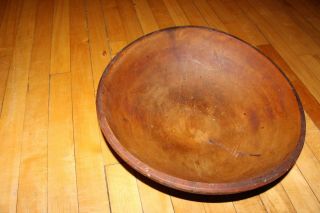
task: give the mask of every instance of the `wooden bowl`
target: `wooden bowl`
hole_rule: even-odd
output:
[[[201,194],[228,194],[246,191],[265,185],[285,174],[294,164],[303,147],[305,131],[305,120],[302,106],[296,92],[286,77],[277,66],[252,46],[228,34],[204,27],[174,27],[149,34],[134,41],[115,56],[106,69],[101,78],[97,95],[97,112],[102,131],[109,144],[123,160],[137,171],[159,183],[179,190]]]

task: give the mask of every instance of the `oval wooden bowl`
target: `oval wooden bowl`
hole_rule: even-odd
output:
[[[97,109],[100,125],[104,135],[110,145],[123,160],[137,171],[159,183],[176,189],[199,194],[228,194],[246,191],[265,185],[285,174],[294,164],[303,146],[305,131],[305,120],[303,110],[297,94],[285,75],[266,57],[250,45],[228,34],[204,27],[176,27],[155,32],[138,39],[126,47],[111,61],[101,78],[97,95]]]

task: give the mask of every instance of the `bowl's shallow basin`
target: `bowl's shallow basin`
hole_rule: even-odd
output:
[[[160,183],[180,190],[202,194],[224,194],[235,193],[253,189],[271,182],[282,175],[292,167],[302,149],[305,130],[305,120],[301,104],[295,91],[282,72],[267,58],[250,45],[230,35],[203,27],[177,27],[155,32],[136,40],[119,53],[108,66],[101,79],[97,95],[97,111],[101,128],[109,144],[125,162],[144,175]]]

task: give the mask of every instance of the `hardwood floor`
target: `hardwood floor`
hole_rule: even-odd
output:
[[[1,0],[0,5],[0,170],[0,212],[320,212],[320,19],[320,2],[316,0],[272,0],[268,1],[248,0],[72,0]],[[205,197],[189,195],[170,190],[150,182],[122,164],[113,154],[106,145],[97,122],[95,107],[95,96],[100,76],[111,58],[128,43],[147,33],[167,27],[179,25],[198,25],[212,27],[232,34],[254,45],[272,59],[284,72],[298,91],[306,112],[307,126],[306,143],[297,163],[287,176],[271,188],[261,190],[257,193],[226,197]]]

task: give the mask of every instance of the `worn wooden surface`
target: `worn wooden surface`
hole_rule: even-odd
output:
[[[129,212],[296,212],[320,212],[320,189],[319,185],[320,169],[320,85],[320,6],[317,0],[282,0],[278,1],[238,0],[120,0],[71,0],[67,1],[55,0],[1,0],[0,5],[0,184],[0,212]],[[99,76],[109,61],[122,47],[145,33],[165,27],[189,24],[210,26],[233,34],[255,45],[276,62],[288,76],[299,93],[307,115],[307,125],[306,144],[296,165],[285,178],[271,188],[262,190],[258,193],[241,195],[234,197],[200,197],[179,193],[154,185],[122,165],[107,148],[99,130],[95,109],[95,94]]]
[[[265,185],[286,173],[294,164],[302,148],[305,134],[305,122],[303,110],[290,84],[277,67],[257,50],[238,39],[221,32],[202,27],[184,27],[180,26],[153,33],[143,37],[126,48],[112,61],[101,78],[97,94],[97,110],[100,126],[111,147],[130,165],[146,176],[168,186],[185,191],[203,194],[220,194],[237,193]]]

